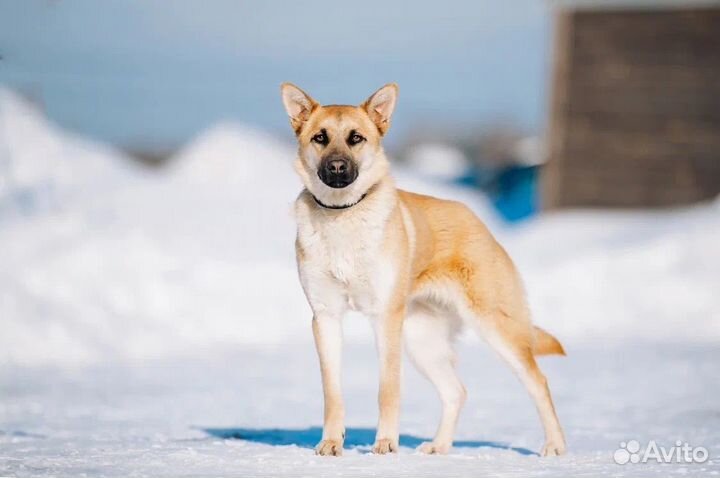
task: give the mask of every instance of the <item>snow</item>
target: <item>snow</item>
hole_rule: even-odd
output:
[[[46,120],[39,111],[26,100],[8,90],[0,88],[0,220],[11,211],[15,213],[31,213],[39,210],[60,208],[68,201],[82,196],[88,197],[101,191],[106,191],[125,179],[132,167],[128,160],[105,146],[89,142],[60,130]]]
[[[544,139],[536,136],[527,136],[518,140],[513,149],[513,157],[521,164],[528,166],[536,166],[545,163],[547,159],[546,145],[545,144]]]
[[[720,273],[720,202],[672,211],[654,212],[596,212],[578,211],[547,215],[526,226],[512,232],[505,242],[524,274],[531,306],[537,321],[562,337],[585,341],[629,339],[669,342],[678,341],[717,343],[720,339]]]
[[[484,198],[472,190],[437,184],[400,168],[395,172],[400,186],[462,201],[478,212],[515,259],[526,283],[535,322],[556,334],[566,346],[568,357],[542,359],[568,439],[569,455],[545,460],[534,455],[543,441],[540,425],[529,399],[509,370],[472,337],[462,341],[459,365],[470,395],[459,425],[456,446],[447,457],[417,455],[412,447],[435,431],[439,410],[433,390],[409,365],[405,368],[401,454],[382,458],[368,454],[376,417],[376,366],[368,323],[356,316],[348,317],[344,372],[349,448],[340,460],[315,457],[310,448],[318,438],[322,407],[318,369],[309,324],[310,315],[295,274],[292,202],[301,186],[292,169],[293,146],[261,131],[230,122],[212,127],[179,152],[165,171],[150,173],[133,168],[123,154],[56,128],[31,105],[8,90],[0,90],[0,435],[0,476],[377,476],[549,476],[562,475],[615,476],[720,475],[720,413],[717,406],[720,327],[720,202],[667,211],[570,211],[543,216],[517,228],[502,225]],[[620,442],[632,439],[672,444],[679,439],[710,449],[711,462],[689,465],[615,464],[611,457]]]
[[[348,346],[344,370],[348,446],[342,458],[316,457],[311,449],[320,437],[321,393],[315,354],[310,346],[288,345],[275,348],[236,347],[233,351],[209,353],[203,359],[154,361],[130,366],[102,364],[76,371],[51,368],[5,368],[0,376],[0,389],[4,390],[0,415],[0,474],[4,476],[239,476],[408,476],[619,476],[707,476],[720,470],[717,362],[720,356],[716,347],[675,347],[664,351],[653,347],[570,347],[568,358],[542,358],[570,447],[567,456],[544,459],[535,455],[542,442],[542,431],[530,400],[505,365],[483,348],[463,346],[460,351],[460,370],[470,394],[458,427],[456,446],[448,456],[424,456],[413,452],[419,441],[432,436],[439,417],[438,400],[428,384],[410,367],[406,366],[401,424],[401,450],[397,456],[369,455],[376,415],[375,357],[371,346]],[[620,442],[632,439],[645,443],[652,438],[669,447],[678,439],[711,449],[712,463],[686,465],[638,464],[616,465],[611,457]]]
[[[463,151],[456,147],[441,143],[421,143],[413,146],[408,150],[406,160],[416,173],[432,178],[440,180],[452,181],[457,179],[466,175],[470,167],[469,162]]]

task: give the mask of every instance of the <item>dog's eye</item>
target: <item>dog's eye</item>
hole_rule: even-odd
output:
[[[365,140],[366,139],[362,136],[356,133],[353,134],[352,133],[348,139],[348,143],[351,145],[355,145]]]
[[[327,135],[323,133],[318,133],[312,137],[312,141],[316,143],[321,144],[323,145],[327,143]]]

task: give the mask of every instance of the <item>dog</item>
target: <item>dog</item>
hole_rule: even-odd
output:
[[[389,127],[398,96],[397,84],[384,85],[360,105],[321,105],[291,82],[281,85],[282,100],[299,146],[295,166],[304,186],[293,207],[297,221],[296,254],[300,280],[313,314],[312,328],[320,364],[324,399],[324,421],[322,438],[316,449],[317,455],[342,455],[345,433],[341,378],[342,318],[348,310],[356,310],[369,317],[373,325],[379,358],[379,418],[373,452],[381,455],[398,451],[401,367],[401,352],[403,347],[418,370],[435,386],[442,402],[442,417],[434,439],[419,446],[421,453],[444,454],[450,450],[458,417],[466,398],[466,391],[456,373],[453,340],[464,325],[474,329],[510,366],[533,398],[546,434],[541,456],[564,454],[566,445],[546,380],[534,357],[545,354],[566,354],[558,339],[532,324],[522,284],[512,260],[482,222],[463,204],[396,189],[381,142]]]

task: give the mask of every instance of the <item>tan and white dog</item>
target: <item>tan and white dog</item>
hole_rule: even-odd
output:
[[[521,281],[509,256],[484,225],[465,205],[396,189],[381,142],[389,127],[399,88],[394,84],[385,85],[359,106],[319,104],[299,88],[287,82],[281,86],[282,98],[299,145],[296,169],[305,187],[294,204],[298,227],[296,243],[297,261],[301,283],[314,315],[312,326],[321,368],[324,397],[324,425],[322,439],[315,451],[321,455],[341,455],[344,441],[344,406],[341,391],[341,362],[342,318],[348,309],[360,311],[371,319],[375,332],[380,365],[379,420],[373,453],[384,454],[398,450],[402,342],[414,365],[435,385],[443,405],[441,421],[434,440],[419,446],[424,453],[446,453],[451,448],[455,426],[467,394],[455,371],[454,338],[464,324],[475,329],[513,369],[535,402],[547,437],[541,455],[559,455],[565,452],[565,442],[546,381],[534,357],[543,354],[565,354],[556,338],[532,325]]]

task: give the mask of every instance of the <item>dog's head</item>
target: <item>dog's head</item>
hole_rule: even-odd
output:
[[[394,84],[389,84],[381,88],[359,106],[341,105],[321,105],[299,88],[289,83],[284,83],[281,88],[283,102],[298,141],[299,149],[296,168],[306,188],[322,203],[331,206],[342,206],[357,203],[388,171],[388,163],[383,151],[381,141],[390,126],[390,119],[396,103],[398,87]]]

